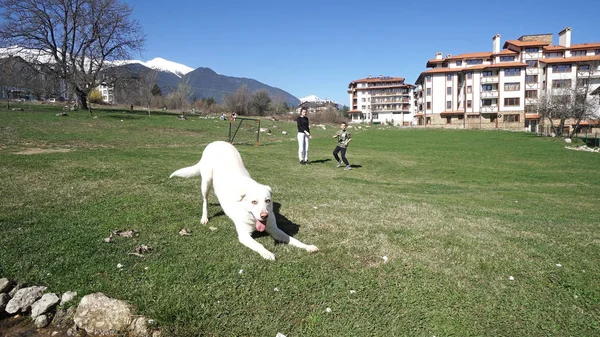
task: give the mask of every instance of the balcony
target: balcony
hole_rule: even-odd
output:
[[[499,81],[499,77],[497,76],[483,76],[485,77],[481,77],[481,83],[498,83]]]
[[[482,91],[481,94],[481,98],[497,98],[498,96],[498,91],[496,90],[491,90],[487,91]]]
[[[481,108],[481,112],[484,113],[493,113],[498,111],[498,106],[496,105],[488,105],[486,106],[482,106]]]
[[[527,69],[526,67],[526,74],[529,75],[535,75],[540,73],[540,69],[538,68],[532,68],[528,67]]]

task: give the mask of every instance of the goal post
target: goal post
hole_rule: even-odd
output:
[[[236,117],[234,118],[230,117],[229,122],[228,142],[232,144],[253,144],[258,147],[260,138],[260,118]]]

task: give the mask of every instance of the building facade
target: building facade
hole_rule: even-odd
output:
[[[381,76],[377,77],[369,77],[353,81],[348,85],[348,93],[350,97],[350,109],[349,114],[351,122],[356,122],[377,123],[400,126],[411,126],[415,123],[414,114],[414,101],[413,97],[414,85],[404,83],[405,79],[399,77]]]
[[[552,34],[525,35],[516,40],[507,40],[501,49],[500,33],[492,37],[492,51],[467,53],[454,56],[437,53],[435,58],[428,61],[426,65],[429,69],[421,73],[416,82],[415,99],[416,112],[415,117],[417,125],[451,128],[500,129],[520,131],[541,132],[540,123],[543,123],[537,110],[540,98],[563,88],[574,89],[583,82],[590,87],[586,91],[587,99],[598,101],[598,96],[593,96],[600,84],[600,43],[571,44],[571,29],[567,28],[559,33],[559,45],[552,45]]]

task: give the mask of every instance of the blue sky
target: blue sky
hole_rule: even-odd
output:
[[[600,1],[584,0],[558,1],[446,1],[431,0],[427,1],[378,0],[312,1],[260,0],[251,1],[143,0],[124,0],[134,8],[133,17],[140,22],[147,37],[145,52],[133,56],[144,61],[159,57],[195,68],[208,67],[223,75],[251,78],[286,91],[299,98],[314,94],[349,106],[347,87],[351,81],[373,75],[404,77],[407,83],[414,83],[420,73],[425,70],[427,60],[434,58],[436,52],[457,54],[492,50],[492,37],[497,33],[501,34],[501,44],[510,39],[516,39],[522,35],[553,33],[553,44],[558,44],[557,33],[566,27],[572,27],[572,43],[600,42]]]

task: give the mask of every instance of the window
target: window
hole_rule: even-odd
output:
[[[537,47],[527,47],[526,49],[525,47],[525,52],[531,53],[535,53],[539,52],[539,48]]]
[[[506,62],[515,61],[515,56],[501,56],[500,58],[500,62]]]
[[[483,84],[482,87],[482,91],[492,91],[493,89],[492,85],[490,84]]]
[[[451,95],[452,91],[452,87],[447,87],[447,95]]]
[[[504,98],[504,105],[507,106],[519,106],[520,104],[520,98]]]
[[[426,80],[427,82],[431,82],[431,75],[427,75],[426,78]]]
[[[565,64],[563,65],[553,65],[552,68],[552,72],[555,73],[564,73],[571,72],[571,65],[569,64]]]
[[[472,93],[472,86],[467,86],[467,93]]]
[[[582,50],[578,50],[580,51],[571,51],[571,56],[586,56],[587,52],[588,51]]]
[[[426,109],[430,110],[431,108],[431,102],[426,102]]]
[[[538,91],[536,90],[526,90],[525,93],[525,97],[528,98],[532,98],[534,99],[538,97]]]
[[[470,72],[467,72],[467,79],[472,79],[472,74],[474,73]]]
[[[483,77],[489,77],[493,76],[493,72],[491,71],[483,71],[482,74]]]
[[[469,60],[466,60],[466,64],[469,65],[474,65],[481,64],[483,63],[483,59],[473,59]]]
[[[504,75],[507,76],[520,76],[520,68],[508,68],[504,70]]]
[[[482,99],[482,106],[492,106],[492,100],[490,99]]]
[[[467,100],[467,108],[471,108],[472,106],[472,101],[471,100]]]
[[[596,49],[594,52],[594,55],[600,55],[600,49]]]
[[[590,65],[579,65],[578,68],[578,70],[583,71],[589,71],[590,69]]]
[[[456,66],[462,66],[462,61],[460,60],[458,61],[456,61]]]
[[[367,100],[364,98],[362,98],[362,102],[365,102]]]
[[[589,78],[578,78],[576,81],[576,85],[581,88],[581,87],[585,87],[589,85]]]
[[[452,107],[452,103],[451,101],[447,101],[446,108],[447,109],[451,109]]]
[[[431,96],[431,88],[427,88],[426,90],[426,94],[427,96]]]
[[[546,58],[558,58],[563,57],[563,53],[561,52],[550,52],[545,54]]]
[[[452,74],[447,74],[447,80],[450,81],[452,80]]]
[[[361,108],[362,110],[366,110],[366,105],[362,105]]]
[[[570,88],[571,86],[571,79],[560,79],[556,80],[552,80],[552,88]]]
[[[507,91],[516,91],[520,90],[520,83],[518,82],[512,82],[510,83],[505,83],[504,86],[504,90]]]
[[[451,124],[451,119],[453,119],[449,116],[446,117],[446,122],[447,124]]]
[[[520,115],[518,114],[504,114],[503,117],[503,121],[506,122],[519,122],[520,118]]]
[[[526,75],[525,79],[525,83],[531,84],[538,83],[538,75]]]
[[[528,66],[528,67],[533,68],[537,68],[538,66],[538,60],[527,60],[526,62]]]

